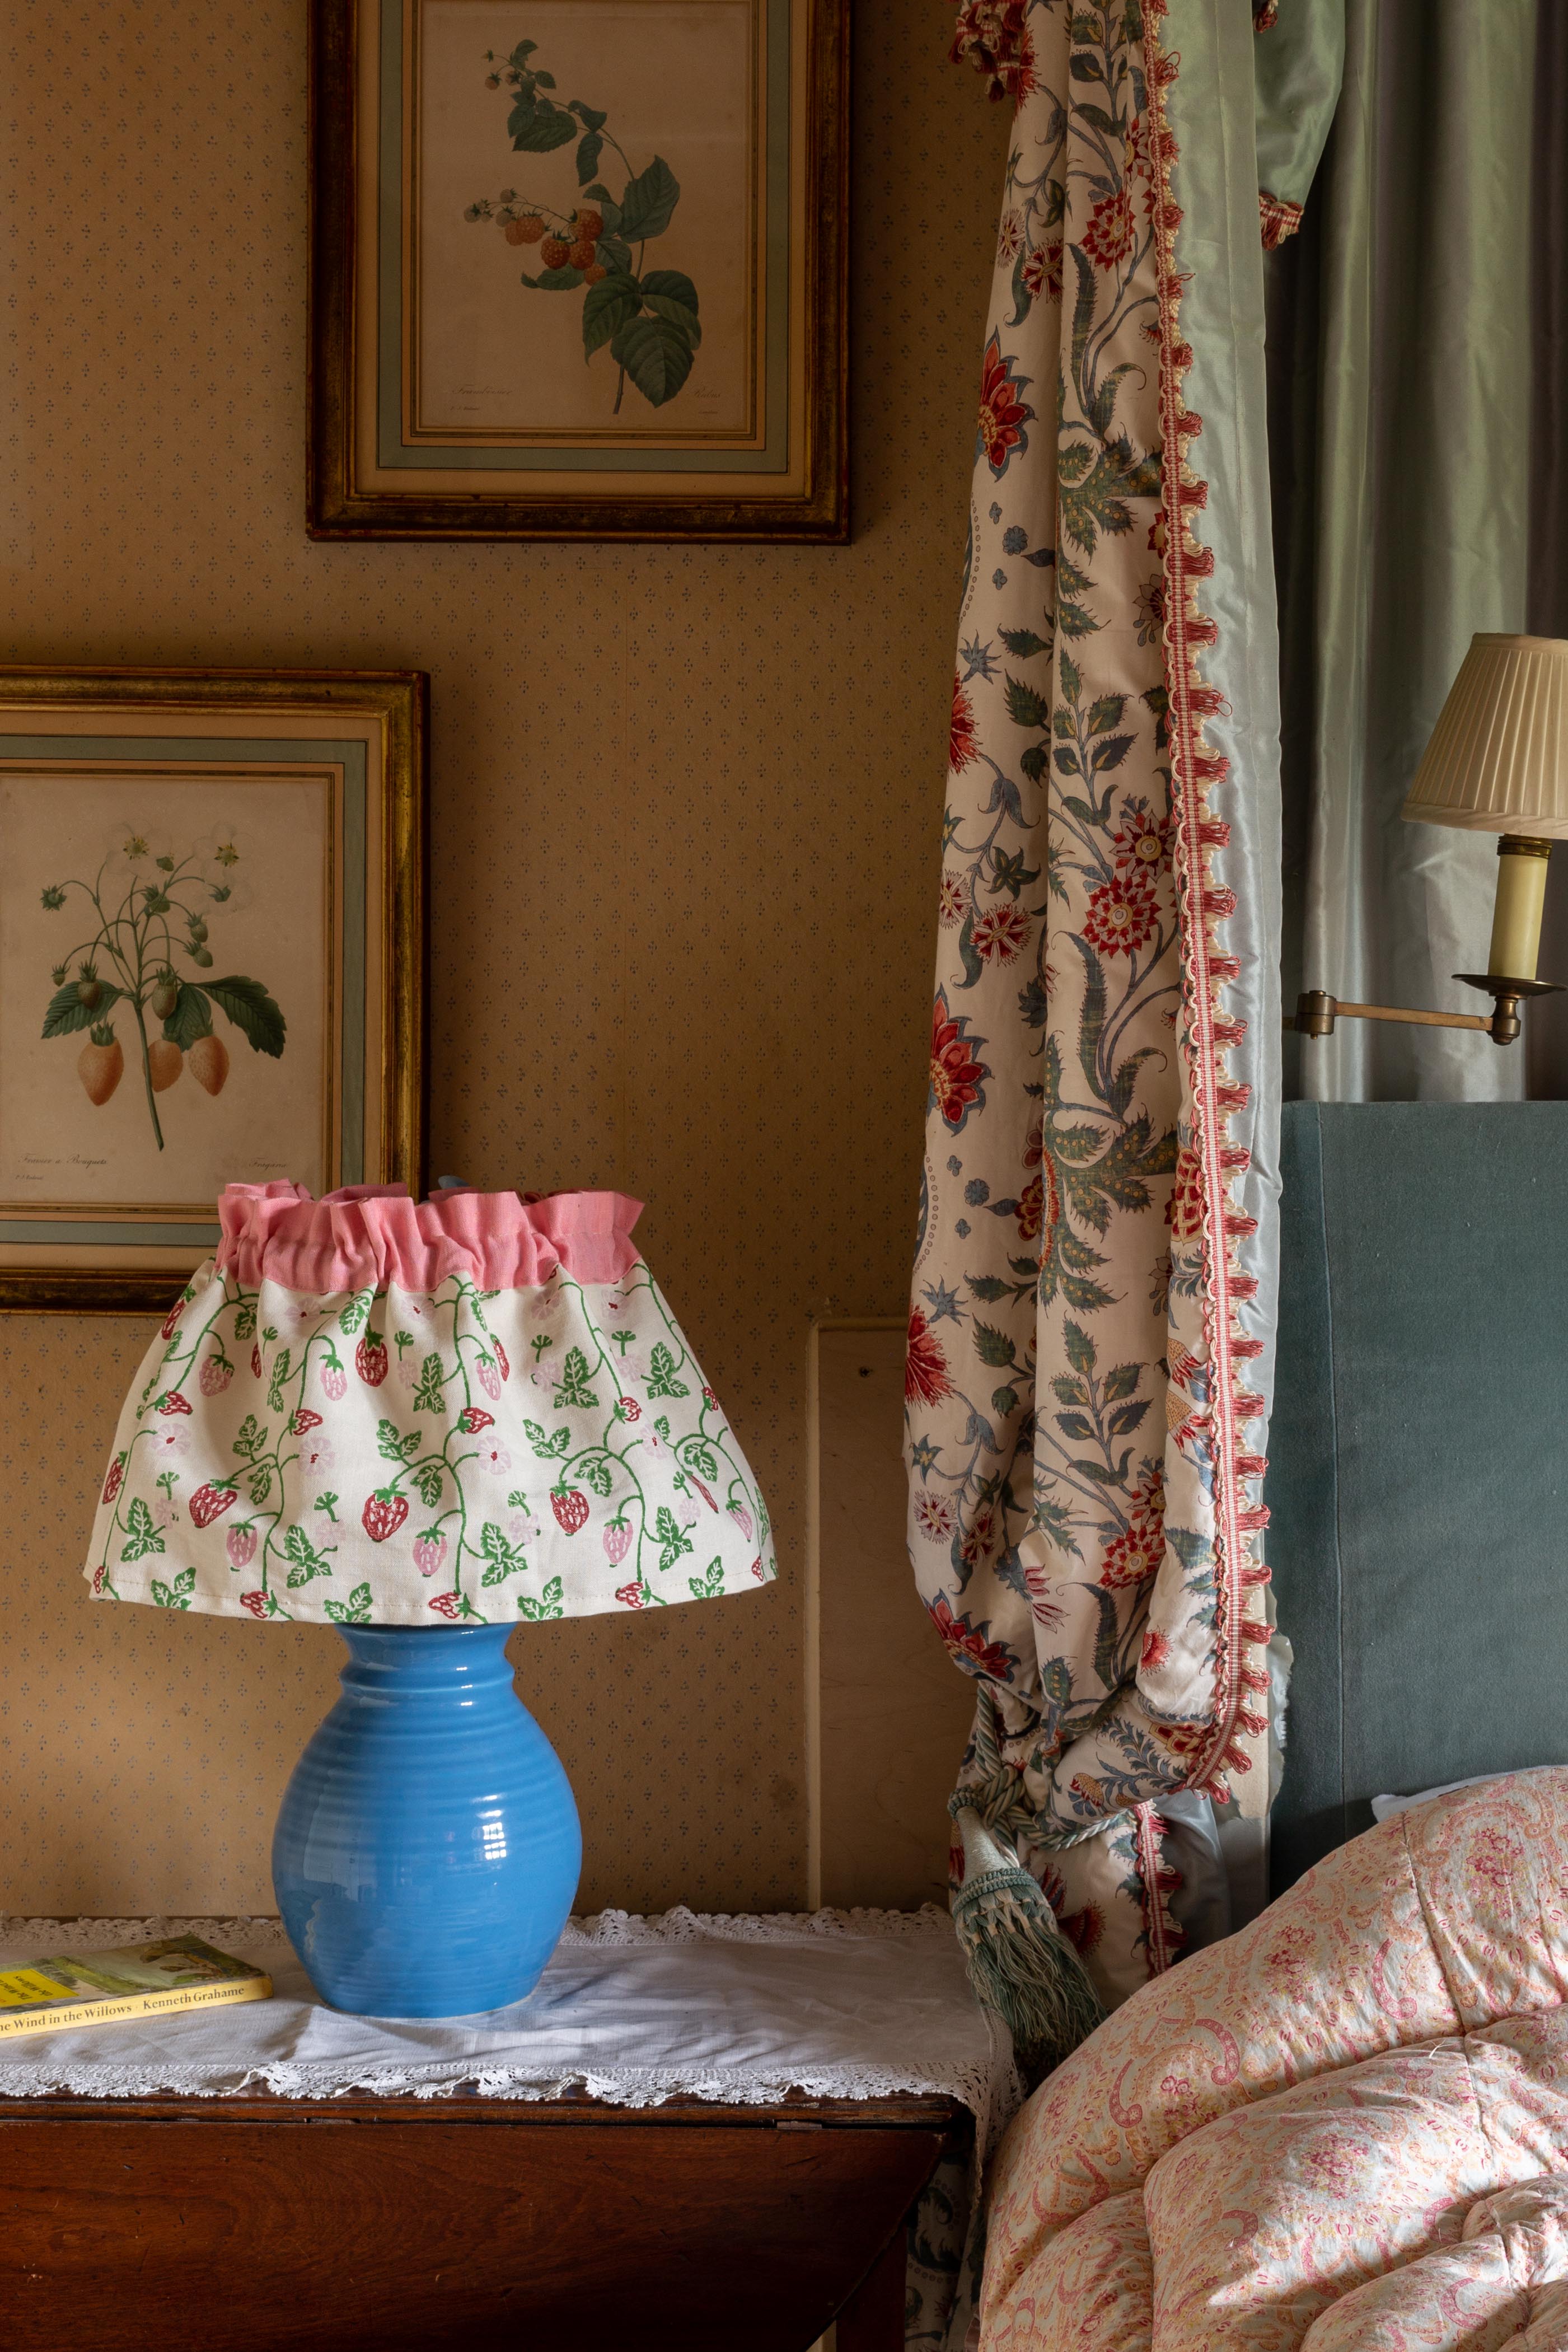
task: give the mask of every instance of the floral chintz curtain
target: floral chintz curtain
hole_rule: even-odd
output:
[[[1263,1343],[1242,1319],[1258,1283],[1245,1253],[1256,1227],[1231,1196],[1249,1161],[1230,1124],[1249,1098],[1228,1059],[1244,1037],[1224,933],[1236,902],[1218,877],[1228,764],[1204,730],[1229,708],[1203,663],[1217,634],[1202,600],[1215,555],[1194,530],[1207,497],[1185,395],[1170,93],[1179,63],[1162,45],[1163,0],[967,0],[957,42],[1017,104],[983,368],[952,718],[925,1158],[907,1357],[910,1546],[922,1596],[956,1664],[976,1679],[977,1718],[955,1798],[956,1912],[967,1885],[1027,1874],[1104,2003],[1124,1997],[1178,1950],[1159,1800],[1182,1788],[1220,1794],[1257,1763],[1266,1727],[1267,1572],[1258,1558],[1260,1399],[1249,1373]],[[1004,1904],[986,1932],[1005,1939],[1017,1912]]]

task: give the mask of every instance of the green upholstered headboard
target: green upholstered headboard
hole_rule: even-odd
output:
[[[1327,1851],[1372,1824],[1369,1798],[1495,1770],[1568,1760],[1568,1105],[1295,1104],[1284,1108],[1279,1351],[1266,1495],[1272,1517],[1267,1540],[1281,1626],[1295,1646],[1282,1786],[1272,1818],[1271,1875],[1276,1893]]]

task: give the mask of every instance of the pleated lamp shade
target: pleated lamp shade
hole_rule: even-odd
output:
[[[1485,633],[1475,635],[1435,726],[1401,814],[1407,819],[1476,830],[1548,838],[1568,838],[1568,640]]]

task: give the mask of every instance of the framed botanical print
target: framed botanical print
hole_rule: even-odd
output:
[[[845,376],[847,0],[312,0],[312,182],[309,529],[315,537],[841,540],[847,536]]]
[[[317,1192],[359,1182],[422,1182],[423,990],[423,825],[427,680],[419,673],[0,670],[0,1309],[163,1308],[218,1238],[214,1199],[227,1182],[295,1179]]]

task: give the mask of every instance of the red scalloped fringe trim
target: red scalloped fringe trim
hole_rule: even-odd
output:
[[[1229,1183],[1249,1162],[1247,1150],[1228,1140],[1228,1118],[1246,1107],[1250,1089],[1228,1076],[1225,1057],[1246,1030],[1221,1004],[1221,990],[1240,974],[1239,961],[1218,950],[1218,929],[1235,909],[1235,897],[1210,879],[1211,854],[1228,840],[1228,827],[1210,813],[1209,789],[1225,780],[1229,763],[1207,744],[1203,721],[1224,707],[1220,691],[1198,677],[1197,655],[1217,641],[1216,623],[1199,606],[1196,583],[1212,573],[1213,554],[1195,542],[1189,520],[1207,501],[1207,485],[1186,462],[1186,443],[1201,431],[1201,419],[1186,410],[1181,393],[1193,353],[1178,333],[1181,285],[1174,242],[1182,214],[1170,191],[1176,153],[1165,97],[1179,68],[1158,38],[1168,0],[1145,0],[1145,54],[1154,187],[1166,533],[1166,662],[1169,708],[1174,858],[1183,932],[1183,985],[1194,1134],[1204,1213],[1205,1324],[1213,1375],[1217,1561],[1214,1709],[1208,1736],[1190,1764],[1186,1786],[1226,1797],[1225,1771],[1251,1768],[1242,1738],[1257,1738],[1266,1724],[1244,1701],[1268,1685],[1253,1657],[1270,1631],[1259,1617],[1247,1618],[1244,1597],[1270,1581],[1253,1542],[1269,1513],[1248,1497],[1248,1483],[1260,1477],[1266,1462],[1245,1444],[1243,1426],[1261,1412],[1261,1399],[1245,1388],[1240,1367],[1261,1352],[1262,1342],[1243,1331],[1238,1309],[1257,1287],[1237,1263],[1238,1244],[1256,1228],[1233,1204]]]
[[[1300,229],[1303,215],[1303,205],[1278,198],[1261,189],[1259,193],[1261,240],[1264,250],[1273,250]]]
[[[1151,1975],[1163,1975],[1180,1955],[1187,1937],[1169,1911],[1169,1897],[1182,1884],[1181,1874],[1164,1860],[1162,1839],[1166,1826],[1154,1801],[1133,1808],[1135,1865],[1141,1881],[1145,1938]]]

